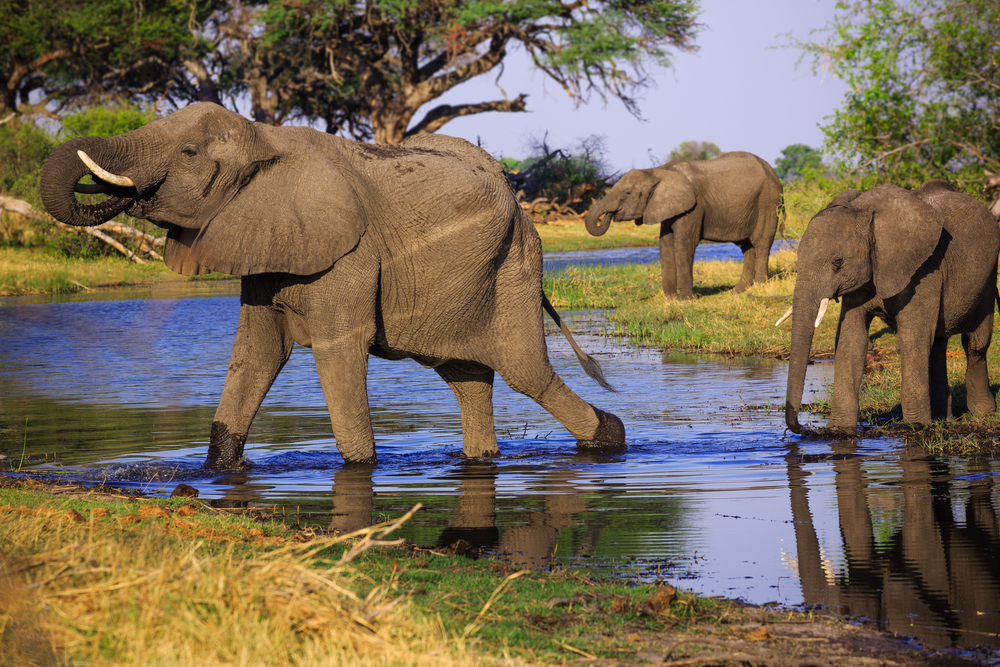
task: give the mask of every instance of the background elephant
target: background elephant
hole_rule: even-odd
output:
[[[744,260],[742,276],[733,291],[738,294],[754,283],[766,281],[770,249],[778,226],[778,212],[782,202],[782,186],[772,167],[757,156],[744,152],[731,152],[707,161],[673,160],[657,168],[629,170],[612,188],[606,196],[592,206],[585,218],[587,229],[592,235],[604,235],[612,221],[635,220],[636,224],[660,224],[659,243],[662,287],[666,297],[688,299],[693,298],[693,264],[696,247],[701,240],[734,242],[743,251]]]
[[[532,397],[584,444],[624,445],[624,429],[617,417],[590,406],[566,386],[549,364],[542,326],[543,291],[540,238],[524,216],[497,162],[464,140],[424,134],[394,145],[376,146],[343,139],[302,127],[279,128],[253,123],[216,105],[200,102],[117,138],[81,138],[64,144],[46,163],[40,187],[45,205],[56,218],[73,225],[95,225],[123,211],[167,229],[166,265],[183,274],[217,271],[242,276],[240,320],[228,373],[211,432],[206,468],[226,468],[241,465],[248,429],[265,395],[296,343],[312,348],[339,451],[347,462],[376,461],[366,386],[369,353],[388,359],[412,358],[436,370],[455,393],[461,410],[465,455],[486,456],[498,453],[492,415],[492,388],[495,370],[515,390]],[[74,194],[97,190],[110,195],[101,204],[83,205]],[[80,177],[93,173],[97,185],[79,185]]]
[[[966,383],[969,409],[976,414],[992,413],[996,405],[989,384],[986,355],[992,337],[994,305],[997,297],[997,264],[1000,251],[1000,229],[985,206],[941,181],[930,181],[912,192],[887,183],[864,193],[852,189],[838,196],[810,222],[799,243],[785,414],[789,430],[801,432],[798,417],[812,337],[829,299],[842,298],[835,353],[835,376],[829,428],[855,430],[858,422],[860,385],[869,343],[868,330],[876,315],[897,332],[902,374],[901,401],[905,422],[928,423],[933,419],[951,416],[951,395],[946,372],[946,349],[949,336],[961,333],[967,360]]]

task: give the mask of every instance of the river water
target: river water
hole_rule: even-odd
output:
[[[842,443],[802,438],[785,432],[782,413],[786,363],[766,358],[728,358],[635,348],[619,340],[601,313],[563,313],[583,347],[598,357],[619,394],[607,393],[586,377],[555,327],[548,324],[550,359],[567,384],[588,401],[621,417],[628,431],[628,448],[611,454],[578,450],[572,437],[535,403],[496,381],[495,413],[502,458],[487,462],[463,460],[460,415],[454,397],[435,373],[409,361],[370,360],[369,391],[379,462],[375,467],[344,467],[336,449],[310,350],[296,347],[254,422],[246,448],[254,468],[238,475],[200,472],[212,417],[222,388],[238,315],[238,284],[222,283],[94,292],[80,297],[0,300],[0,451],[9,470],[17,467],[23,449],[35,462],[30,468],[165,495],[183,481],[214,504],[255,506],[304,524],[348,530],[398,516],[420,501],[424,507],[404,528],[404,537],[427,547],[447,547],[461,538],[496,558],[531,567],[584,567],[593,573],[636,581],[664,580],[699,593],[781,605],[826,605],[936,646],[1000,645],[1000,461],[934,457],[889,439]],[[832,363],[809,366],[806,391],[824,395],[832,381]]]

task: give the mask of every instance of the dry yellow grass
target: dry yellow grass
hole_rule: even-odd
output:
[[[174,512],[149,512],[140,526],[113,513],[93,511],[86,517],[73,509],[0,507],[0,645],[0,665],[77,665],[102,664],[156,666],[273,665],[479,665],[491,661],[470,653],[468,644],[407,614],[407,598],[394,592],[395,580],[363,581],[350,564],[354,559],[381,540],[407,517],[348,536],[324,538],[277,547],[261,537],[256,544],[199,538],[193,524]],[[334,558],[329,549],[343,542],[352,547]]]

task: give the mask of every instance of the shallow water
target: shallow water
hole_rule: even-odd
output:
[[[549,326],[550,357],[565,382],[588,401],[623,418],[630,445],[619,453],[578,450],[572,437],[535,403],[497,383],[494,409],[503,458],[488,462],[463,460],[459,410],[451,392],[435,373],[409,361],[371,360],[369,387],[379,460],[376,467],[343,467],[330,431],[328,416],[309,350],[297,347],[256,418],[246,449],[255,466],[247,473],[216,475],[199,471],[235,332],[239,300],[233,284],[101,293],[72,299],[17,299],[0,302],[0,451],[14,468],[21,452],[50,461],[31,467],[166,495],[181,481],[198,488],[202,498],[221,504],[259,506],[293,521],[347,530],[401,515],[419,501],[425,506],[404,528],[404,537],[427,547],[446,547],[461,538],[505,560],[534,567],[578,567],[635,581],[661,579],[700,593],[782,605],[822,604],[879,621],[888,629],[943,647],[995,643],[1000,629],[1000,463],[927,456],[890,439],[835,444],[786,434],[781,413],[787,365],[771,358],[734,359],[637,349],[615,339],[601,313],[565,313],[583,348],[597,354],[619,394],[605,393],[584,375],[567,343]],[[823,394],[832,380],[832,363],[817,363],[809,368],[807,391]]]
[[[657,246],[647,246],[592,250],[569,251],[556,253],[545,253],[544,270],[550,272],[561,270],[569,266],[633,264],[659,263],[659,250]],[[742,251],[735,244],[722,242],[715,243],[703,242],[696,247],[694,261],[743,261]],[[780,249],[794,247],[794,241],[776,240],[772,246],[772,254]]]

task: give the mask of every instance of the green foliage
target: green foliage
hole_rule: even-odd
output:
[[[838,168],[874,171],[903,184],[915,184],[943,174],[953,174],[974,167],[981,178],[981,165],[1000,170],[1000,134],[997,130],[996,108],[1000,107],[1000,69],[996,61],[1000,43],[1000,14],[995,0],[873,0],[869,2],[842,2],[838,3],[839,14],[828,28],[825,42],[794,43],[812,57],[814,69],[820,68],[844,80],[850,88],[841,105],[823,129],[826,135],[826,152],[835,158]]]
[[[86,136],[95,137],[113,136],[131,131],[143,126],[155,118],[155,112],[150,108],[127,105],[99,105],[86,108],[63,119],[62,124],[63,128],[70,136],[69,138]]]
[[[505,157],[501,162],[510,172],[509,178],[516,189],[523,193],[524,199],[528,201],[543,197],[556,202],[572,205],[578,212],[587,210],[594,200],[604,195],[613,177],[604,157],[605,147],[603,138],[593,135],[579,142],[576,148],[571,150],[551,149],[544,139],[533,141],[530,150],[533,155],[521,161]]]
[[[666,160],[668,162],[675,159],[684,160],[708,160],[721,155],[723,151],[715,144],[711,142],[687,141],[682,143],[671,151]]]
[[[57,0],[0,0],[0,59],[0,114],[37,110],[51,102],[65,104],[74,100],[90,101],[109,96],[153,101],[168,93],[183,96],[186,89],[182,60],[207,53],[206,36],[191,33],[221,3],[210,0],[145,0],[141,4],[128,0],[84,0],[68,3]]]
[[[57,140],[49,133],[23,118],[17,118],[0,126],[0,194],[17,197],[35,205],[39,205],[38,186],[41,171],[45,161],[58,144]]]
[[[775,170],[778,177],[784,181],[792,181],[805,176],[807,172],[812,173],[820,173],[823,169],[821,152],[803,144],[792,144],[782,150],[782,156],[775,162]]]
[[[44,163],[62,141],[81,136],[109,136],[133,130],[155,118],[152,109],[131,105],[104,104],[83,109],[64,118],[61,130],[56,132],[48,120],[42,128],[36,123],[37,117],[20,116],[0,126],[0,194],[24,200],[36,207],[40,207],[39,180]],[[37,246],[45,243],[60,254],[70,257],[90,258],[116,254],[115,250],[89,235],[72,232],[63,232],[46,223],[24,219],[6,212],[0,220],[0,246]]]

